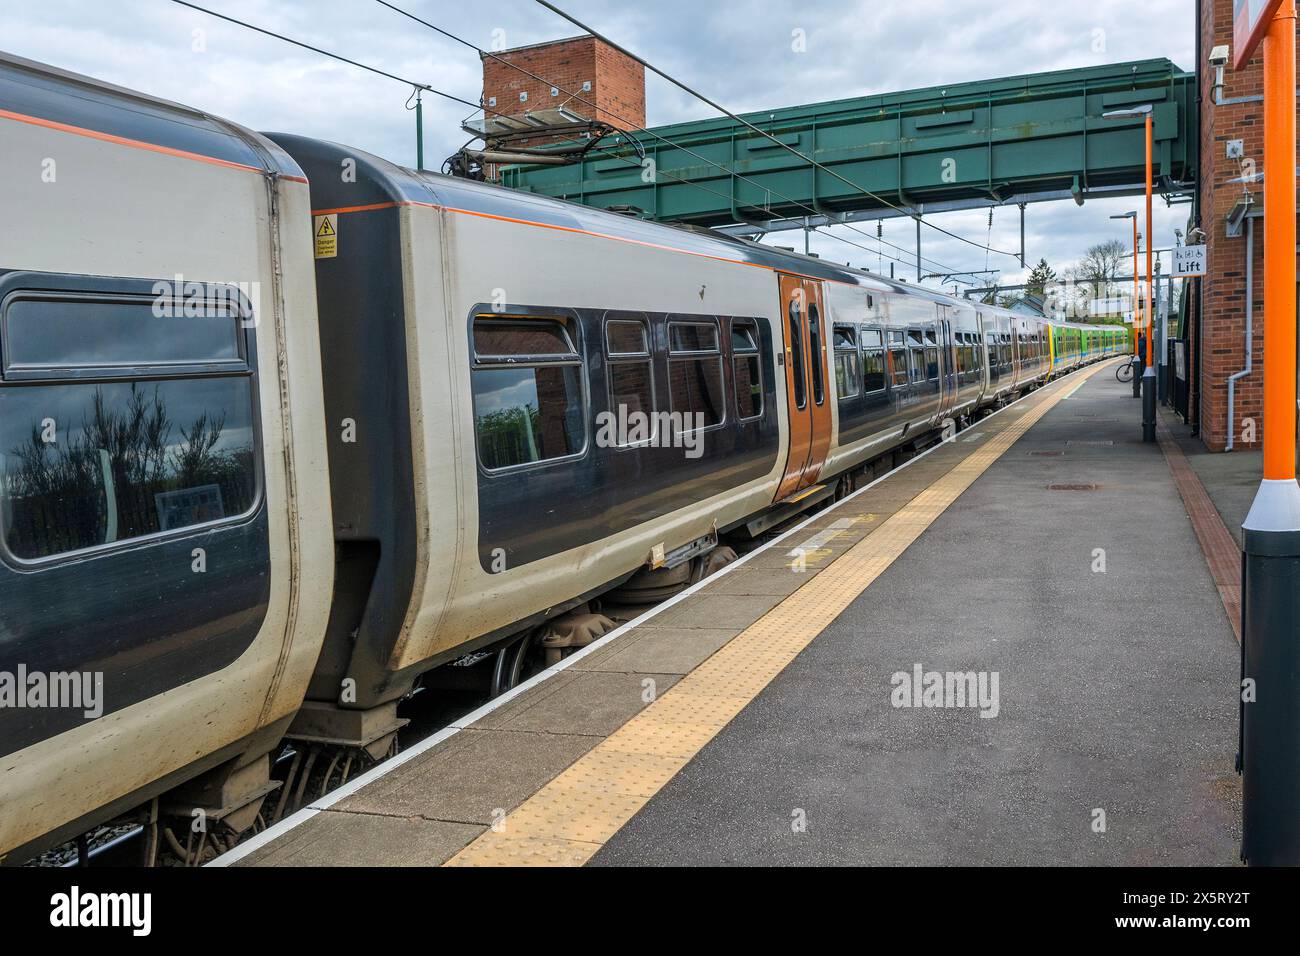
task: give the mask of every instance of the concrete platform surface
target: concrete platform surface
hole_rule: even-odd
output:
[[[565,663],[563,669],[451,730],[234,855],[234,865],[496,864],[1236,864],[1240,785],[1234,769],[1238,651],[1220,593],[1200,549],[1209,505],[1202,495],[1196,533],[1183,502],[1193,469],[1215,477],[1221,500],[1232,501],[1233,469],[1184,467],[1176,485],[1167,447],[1141,444],[1137,404],[1104,366],[1052,383],[795,530],[781,541]]]
[[[763,692],[594,857],[597,864],[1236,864],[1240,787],[1235,773],[1237,646],[1160,450],[1140,442],[1139,410],[1112,376],[1101,373],[1056,407],[997,462]],[[999,674],[998,715],[983,718],[977,708],[893,707],[894,673],[910,674],[921,669]]]

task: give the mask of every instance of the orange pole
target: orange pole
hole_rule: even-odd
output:
[[[1133,354],[1138,355],[1138,339],[1139,331],[1138,322],[1139,298],[1138,244],[1137,219],[1136,214],[1132,217],[1133,239],[1133,307],[1134,311],[1133,326]]]
[[[1264,319],[1264,479],[1269,480],[1293,480],[1296,475],[1296,242],[1296,126],[1295,103],[1296,73],[1295,0],[1283,0],[1263,41],[1265,120],[1264,143],[1265,182]]]
[[[1147,349],[1146,364],[1148,368],[1153,367],[1155,347],[1152,338],[1152,282],[1153,278],[1152,257],[1153,236],[1152,209],[1153,117],[1154,108],[1146,114],[1145,127],[1146,155],[1145,160],[1146,184],[1146,308],[1145,323],[1146,345]]]

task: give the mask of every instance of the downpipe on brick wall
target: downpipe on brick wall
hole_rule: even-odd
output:
[[[1254,223],[1256,216],[1248,212],[1246,219],[1246,259],[1245,282],[1246,287],[1245,306],[1245,349],[1246,363],[1244,368],[1230,376],[1227,381],[1227,418],[1228,432],[1224,452],[1233,451],[1236,431],[1234,410],[1235,406],[1235,385],[1238,380],[1250,374],[1253,369],[1253,277]]]

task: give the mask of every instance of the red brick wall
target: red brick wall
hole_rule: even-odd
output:
[[[1234,423],[1227,422],[1228,378],[1245,367],[1246,267],[1246,237],[1227,238],[1225,217],[1243,195],[1243,183],[1228,183],[1244,174],[1239,161],[1225,156],[1229,140],[1242,139],[1245,159],[1254,161],[1254,172],[1263,172],[1263,102],[1216,106],[1214,101],[1215,70],[1203,63],[1198,65],[1201,78],[1201,225],[1207,236],[1207,277],[1202,281],[1201,372],[1199,381],[1201,438],[1212,451],[1224,450],[1230,426],[1234,428],[1236,448],[1259,447],[1265,425],[1262,408],[1263,278],[1263,220],[1256,220],[1253,289],[1253,373],[1236,381]],[[1207,57],[1214,45],[1232,43],[1232,0],[1203,0],[1201,38],[1203,56]],[[1262,95],[1262,53],[1258,52],[1243,70],[1225,69],[1220,99]],[[1261,183],[1245,184],[1255,198],[1255,209],[1262,209],[1263,195]],[[1254,442],[1244,441],[1244,422],[1247,418],[1255,421]]]
[[[594,37],[586,36],[498,52],[494,57],[483,55],[483,105],[488,106],[492,97],[496,97],[496,111],[509,115],[564,105],[572,111],[623,129],[645,126],[645,75],[643,66]],[[582,91],[583,82],[591,82],[591,92]],[[527,101],[520,103],[520,92],[527,92]],[[515,67],[528,71],[542,79],[535,79]],[[551,87],[559,88],[558,96],[551,96]]]

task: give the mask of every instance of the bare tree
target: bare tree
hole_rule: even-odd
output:
[[[1080,261],[1076,271],[1077,281],[1087,282],[1092,286],[1094,297],[1105,297],[1121,273],[1120,264],[1130,254],[1127,245],[1118,239],[1111,239],[1091,246]]]

